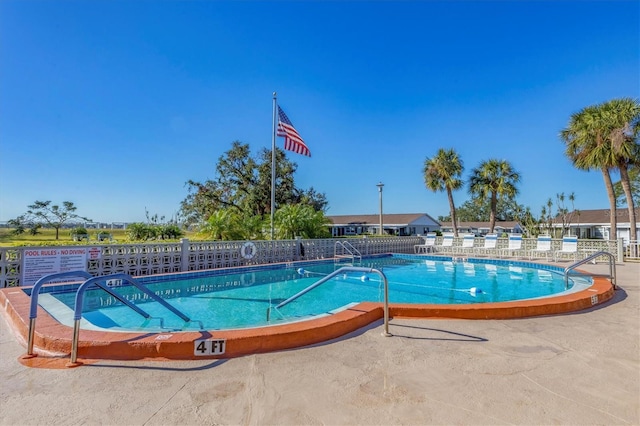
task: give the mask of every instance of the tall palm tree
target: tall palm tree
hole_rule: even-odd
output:
[[[632,197],[634,201],[635,207],[640,206],[640,165],[629,168],[628,172],[631,183],[631,187]],[[626,205],[626,196],[622,187],[621,181],[619,181],[614,183],[614,189],[616,196],[616,200],[617,206]]]
[[[463,163],[458,154],[454,149],[450,149],[446,150],[441,148],[433,158],[426,158],[423,170],[425,183],[426,187],[434,192],[443,191],[447,192],[454,235],[458,237],[456,213],[454,201],[452,193],[462,187],[463,183],[461,179],[461,175],[464,168]]]
[[[640,130],[640,105],[637,101],[630,98],[621,98],[585,108],[571,116],[569,123],[560,133],[560,137],[566,145],[565,153],[572,161],[575,167],[585,170],[599,169],[602,173],[610,204],[610,239],[616,239],[617,234],[616,198],[610,172],[617,169],[620,173],[621,183],[626,197],[629,211],[630,228],[630,240],[637,240],[635,208],[631,188],[631,180],[628,172],[629,168],[640,163],[640,148],[638,144],[638,137]]]
[[[576,168],[586,170],[599,169],[602,174],[610,205],[610,240],[616,240],[617,223],[615,195],[609,167],[606,161],[607,153],[605,147],[606,132],[601,125],[601,112],[597,106],[589,106],[571,115],[569,123],[565,129],[561,130],[560,137],[566,145],[565,154],[573,163]]]
[[[514,198],[518,193],[517,185],[520,181],[520,177],[519,173],[515,171],[510,163],[505,160],[490,159],[482,162],[477,168],[473,169],[469,183],[469,191],[471,195],[483,199],[490,198],[490,233],[494,233],[497,209],[497,203],[499,198]]]
[[[621,184],[627,200],[627,205],[630,223],[630,240],[637,241],[637,229],[635,211],[635,203],[633,198],[631,178],[629,174],[629,169],[640,164],[640,146],[637,141],[640,133],[640,103],[636,100],[629,98],[613,99],[603,104],[604,114],[608,123],[612,128],[610,136],[611,140],[612,161],[614,165],[620,172]]]

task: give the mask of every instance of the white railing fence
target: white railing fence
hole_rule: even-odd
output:
[[[624,248],[624,257],[629,260],[631,260],[640,261],[640,241],[630,241],[628,245]]]
[[[194,271],[253,265],[333,258],[336,239],[303,239],[268,241],[251,241],[254,250],[246,250],[247,241],[222,241],[194,242],[185,239],[175,243],[161,243],[153,242],[133,244],[89,244],[85,246],[62,246],[48,247],[53,250],[72,250],[81,247],[89,248],[91,254],[86,261],[86,271],[95,276],[123,273],[135,276]],[[413,254],[415,245],[423,243],[420,236],[396,237],[376,237],[368,236],[361,238],[351,238],[347,241],[358,250],[363,256],[384,253],[402,253]],[[0,287],[9,287],[18,286],[26,282],[24,266],[25,253],[34,250],[47,250],[47,247],[0,247]],[[579,240],[579,250],[586,252],[606,251],[614,255],[619,262],[623,261],[623,255],[633,260],[638,258],[639,250],[637,241],[623,248],[622,241],[588,240]],[[523,239],[523,250],[535,248],[536,238]],[[507,238],[498,238],[497,248],[507,248],[508,244]],[[553,250],[560,249],[562,240],[553,240]],[[459,237],[453,244],[458,246],[463,238]]]

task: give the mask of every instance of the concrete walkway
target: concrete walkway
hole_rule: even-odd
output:
[[[103,361],[71,369],[27,368],[17,361],[26,350],[1,319],[0,337],[0,425],[106,424],[111,425],[420,425],[429,424],[518,425],[640,425],[640,264],[627,263],[617,265],[619,288],[613,300],[594,309],[570,315],[509,320],[392,320],[390,330],[394,337],[383,337],[381,322],[341,339],[317,346],[288,351],[212,361]],[[600,264],[581,268],[598,273],[608,272],[608,266]]]

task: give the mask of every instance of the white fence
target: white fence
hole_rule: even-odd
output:
[[[186,239],[176,243],[104,244],[46,247],[0,247],[0,287],[19,286],[34,280],[25,279],[25,259],[33,251],[70,251],[84,247],[92,254],[86,258],[86,270],[95,276],[124,273],[134,276],[161,274],[274,263],[333,258],[336,239],[329,239],[258,241],[251,242],[252,250],[246,251],[246,241],[229,241],[191,242]],[[384,253],[414,253],[414,245],[423,243],[422,237],[368,237],[347,239],[363,256]],[[579,250],[585,252],[606,251],[612,253],[622,263],[625,250],[630,255],[638,256],[638,244],[623,249],[622,241],[588,240],[579,240]],[[535,247],[537,239],[523,239],[523,250],[529,250]],[[507,238],[500,238],[497,245],[498,248],[506,248],[508,244]],[[561,240],[553,240],[553,250],[560,249]],[[462,238],[460,236],[454,245],[459,245]]]
[[[638,241],[630,241],[628,245],[625,247],[624,252],[624,257],[629,260],[640,260],[640,242]]]

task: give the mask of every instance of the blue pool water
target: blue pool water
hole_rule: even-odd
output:
[[[162,306],[130,285],[113,289],[154,317],[163,319],[162,329],[159,319],[147,320],[100,289],[87,290],[83,310],[83,328],[101,328],[116,331],[134,330],[138,331],[199,330],[201,322],[204,329],[211,330],[256,327],[301,320],[328,314],[363,301],[382,302],[384,294],[380,275],[349,272],[330,280],[283,307],[272,310],[268,321],[267,310],[345,265],[331,261],[255,268],[238,273],[214,274],[204,272],[185,275],[163,276],[161,282],[154,282],[154,277],[139,278],[145,285],[195,322],[187,324]],[[443,304],[466,304],[507,301],[545,297],[591,285],[591,279],[572,276],[566,289],[561,268],[546,266],[538,270],[535,264],[500,261],[472,260],[461,262],[421,256],[394,255],[363,260],[354,266],[380,269],[389,280],[389,303]],[[68,322],[75,299],[75,291],[53,291],[40,296],[40,304],[62,323]]]

